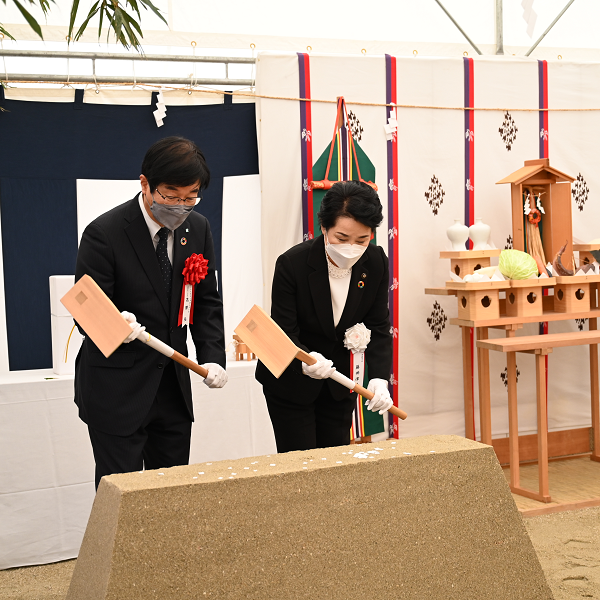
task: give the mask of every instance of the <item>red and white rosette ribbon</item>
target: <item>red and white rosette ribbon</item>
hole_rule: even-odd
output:
[[[182,272],[184,279],[178,321],[178,326],[185,326],[193,323],[193,313],[195,284],[203,280],[206,276],[208,272],[208,260],[204,258],[202,254],[196,254],[194,253],[186,259],[184,268]]]
[[[363,385],[365,366],[365,351],[371,338],[371,331],[362,323],[358,323],[345,331],[344,346],[351,351],[351,377],[355,384]]]

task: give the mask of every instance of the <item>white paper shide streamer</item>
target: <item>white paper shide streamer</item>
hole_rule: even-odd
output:
[[[157,100],[157,107],[153,114],[155,118],[157,126],[158,128],[164,124],[163,121],[166,116],[166,106],[164,101],[163,92],[162,88],[158,91]]]
[[[181,321],[181,326],[190,325],[190,314],[192,302],[193,294],[193,284],[185,284],[184,288],[184,292],[183,311]]]
[[[345,331],[344,346],[352,352],[351,360],[351,377],[355,384],[361,385],[364,379],[365,361],[365,351],[371,338],[371,331],[362,323],[358,323]]]

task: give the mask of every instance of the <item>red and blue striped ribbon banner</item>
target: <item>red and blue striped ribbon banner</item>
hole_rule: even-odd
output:
[[[389,297],[388,297],[391,327],[391,332],[393,336],[393,364],[390,379],[391,395],[395,406],[398,406],[398,379],[399,351],[398,326],[399,291],[399,258],[398,235],[398,158],[397,131],[387,143],[388,214]],[[397,104],[396,58],[386,54],[386,104]],[[398,438],[398,417],[393,416],[393,436]],[[386,124],[391,112],[396,116],[396,111],[388,106],[386,110]]]
[[[548,140],[549,136],[548,129],[548,74],[547,61],[543,60],[538,60],[539,103],[539,137],[539,158],[549,158],[549,145]],[[549,334],[548,322],[541,322],[539,325],[539,335]],[[546,398],[547,403],[548,385],[548,354],[545,358]],[[548,290],[544,288],[544,295],[548,295]]]
[[[313,179],[312,170],[312,130],[311,103],[310,78],[310,64],[309,55],[305,53],[298,53],[299,71],[299,98],[307,100],[300,100],[300,127],[301,143],[302,187],[302,208],[303,240],[313,239],[314,235],[313,206],[313,196],[311,184]]]
[[[472,58],[463,57],[464,75],[464,105],[465,109],[464,113],[465,133],[465,159],[464,163],[465,169],[465,201],[464,205],[465,225],[470,226],[474,223],[475,202],[474,181],[474,110],[468,110],[474,108],[474,64]],[[473,403],[473,432],[475,432],[474,401],[474,329],[470,327],[471,367],[471,396]],[[466,244],[466,249],[472,249],[472,243],[469,239]]]

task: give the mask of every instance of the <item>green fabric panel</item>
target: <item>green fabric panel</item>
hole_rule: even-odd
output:
[[[366,406],[366,401],[363,397],[362,401],[363,403],[363,412],[365,436],[372,435],[385,431],[386,427],[384,424],[384,415],[379,415],[379,413],[370,411]],[[368,365],[365,365],[365,374],[363,387],[368,387],[369,380],[368,373]],[[367,361],[368,359],[368,347],[366,353]]]

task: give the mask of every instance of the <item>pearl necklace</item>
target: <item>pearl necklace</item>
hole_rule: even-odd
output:
[[[334,265],[329,258],[326,251],[326,258],[328,269],[329,276],[335,279],[342,279],[347,277],[351,274],[352,268],[346,269],[340,268]]]

